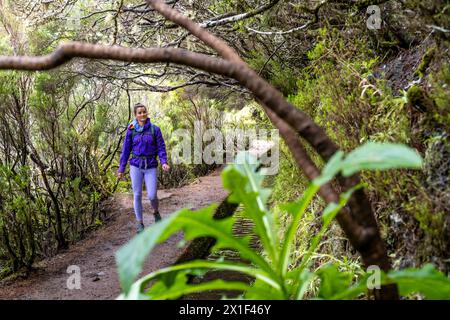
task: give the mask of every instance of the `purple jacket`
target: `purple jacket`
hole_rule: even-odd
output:
[[[154,145],[152,133],[151,134],[150,118],[147,118],[144,127],[143,134],[137,133],[134,137],[133,141],[131,141],[134,128],[129,124],[126,134],[125,140],[123,145],[119,168],[118,172],[124,172],[131,153],[134,153],[130,161],[130,165],[143,168],[154,168],[159,166],[155,156],[158,156],[161,164],[166,164],[167,160],[166,147],[160,128],[153,124],[154,128],[154,134],[156,138],[156,146]]]

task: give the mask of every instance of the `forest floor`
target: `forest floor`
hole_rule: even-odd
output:
[[[0,299],[74,299],[79,300],[114,299],[121,293],[115,260],[115,252],[135,235],[135,225],[132,193],[122,193],[114,196],[111,200],[107,214],[111,219],[103,226],[63,252],[50,259],[41,261],[33,272],[25,277],[12,280],[5,280],[0,283]],[[207,176],[201,177],[192,183],[181,188],[158,190],[158,197],[160,201],[160,212],[163,218],[182,208],[198,209],[214,202],[220,202],[226,197],[227,193],[222,186],[219,168]],[[156,246],[146,261],[143,272],[141,276],[173,263],[182,251],[177,245],[182,238],[182,233],[177,233],[160,245]],[[80,267],[81,289],[68,289],[67,282],[73,273],[68,273],[68,267],[74,265]],[[143,195],[144,217],[144,223],[148,225],[154,223],[151,206],[144,191]]]

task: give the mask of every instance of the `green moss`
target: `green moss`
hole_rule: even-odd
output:
[[[274,200],[276,199],[276,203],[279,203],[291,201],[299,197],[305,189],[308,182],[306,178],[302,174],[297,165],[292,157],[288,152],[287,146],[283,143],[280,147],[280,161],[278,174],[275,181],[271,198]]]
[[[416,85],[413,85],[407,92],[407,99],[410,104],[417,109],[423,112],[430,111],[434,110],[433,106],[433,102],[422,88]]]
[[[2,280],[13,273],[13,272],[12,268],[8,267],[9,266],[4,266],[0,265],[0,280]]]
[[[413,85],[407,92],[407,97],[409,102],[414,104],[415,103],[420,102],[422,95],[422,90],[419,86],[415,85]]]
[[[320,42],[316,44],[314,48],[307,53],[307,56],[310,60],[314,60],[319,58],[323,55],[325,51],[325,47],[323,43],[321,42]]]
[[[448,63],[443,63],[438,72],[430,75],[430,82],[431,86],[430,93],[430,99],[432,99],[436,108],[435,112],[433,114],[433,119],[438,123],[445,126],[448,130],[450,127],[450,89],[450,68]]]
[[[438,239],[442,237],[444,219],[445,213],[440,211],[435,213],[430,206],[429,201],[423,201],[423,199],[418,199],[415,197],[410,198],[410,202],[405,204],[404,207],[409,213],[413,215],[415,219],[419,222],[419,227],[430,236],[433,238]]]
[[[429,66],[436,52],[436,47],[430,47],[423,56],[421,62],[418,67],[415,73],[415,75],[420,76],[418,77],[423,78],[427,69]]]
[[[267,56],[261,51],[252,50],[249,53],[250,58],[247,58],[246,61],[251,67],[254,71],[255,70],[262,75],[261,76],[267,80],[275,87],[279,90],[286,96],[295,91],[296,89],[296,81],[298,73],[297,69],[292,69],[282,61],[278,61],[272,57]]]
[[[379,42],[379,46],[382,48],[391,48],[396,47],[400,44],[398,40],[386,41],[388,40],[380,40]]]
[[[327,133],[343,150],[348,151],[367,140],[410,144],[415,147],[426,149],[424,138],[436,129],[433,121],[424,121],[438,114],[441,119],[448,114],[450,72],[445,64],[437,74],[430,73],[430,83],[412,87],[402,96],[396,96],[389,84],[375,64],[383,59],[367,47],[367,39],[350,39],[336,32],[328,32],[319,35],[315,47],[307,54],[310,61],[308,66],[301,71],[296,84],[298,89],[289,95],[288,100],[297,107],[305,112],[318,124],[325,129]],[[409,256],[398,263],[426,261],[431,255],[441,258],[443,253],[429,243],[443,243],[445,222],[442,208],[436,206],[435,199],[427,194],[427,190],[423,183],[427,178],[424,171],[397,170],[386,172],[362,172],[361,179],[368,185],[367,192],[379,222],[381,232],[391,253],[400,257]],[[281,154],[279,173],[274,182],[273,205],[295,199],[304,189],[307,181],[300,171],[286,148]],[[297,240],[298,259],[301,259],[302,251],[315,229],[313,212],[317,212],[323,204],[318,197],[313,202],[306,219],[302,224]],[[435,64],[442,58],[431,49],[424,56],[418,71],[435,70]],[[351,253],[339,246],[332,248],[325,245],[320,252],[321,256],[351,257]],[[420,252],[407,252],[407,241],[418,241],[421,247]],[[320,168],[324,164],[315,153],[310,153]],[[326,234],[327,239],[338,237],[337,229]],[[393,215],[405,223],[395,224],[392,219]],[[406,237],[399,228],[407,228]],[[411,106],[424,112],[411,111]]]
[[[448,29],[450,25],[449,16],[450,8],[450,4],[448,4],[444,6],[444,7],[440,12],[434,15],[433,16],[433,20],[435,21],[436,25],[438,25]]]

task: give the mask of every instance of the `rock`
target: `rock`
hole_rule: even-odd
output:
[[[158,190],[157,195],[158,195],[158,199],[160,200],[170,198],[173,194],[174,193],[170,193],[163,190]]]

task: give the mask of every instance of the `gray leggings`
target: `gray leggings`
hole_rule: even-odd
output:
[[[130,174],[132,183],[132,187],[134,195],[134,209],[137,222],[138,221],[142,221],[142,214],[143,210],[142,205],[142,189],[144,180],[147,191],[148,197],[154,210],[158,211],[157,184],[157,168],[140,169],[140,168],[130,165]]]

